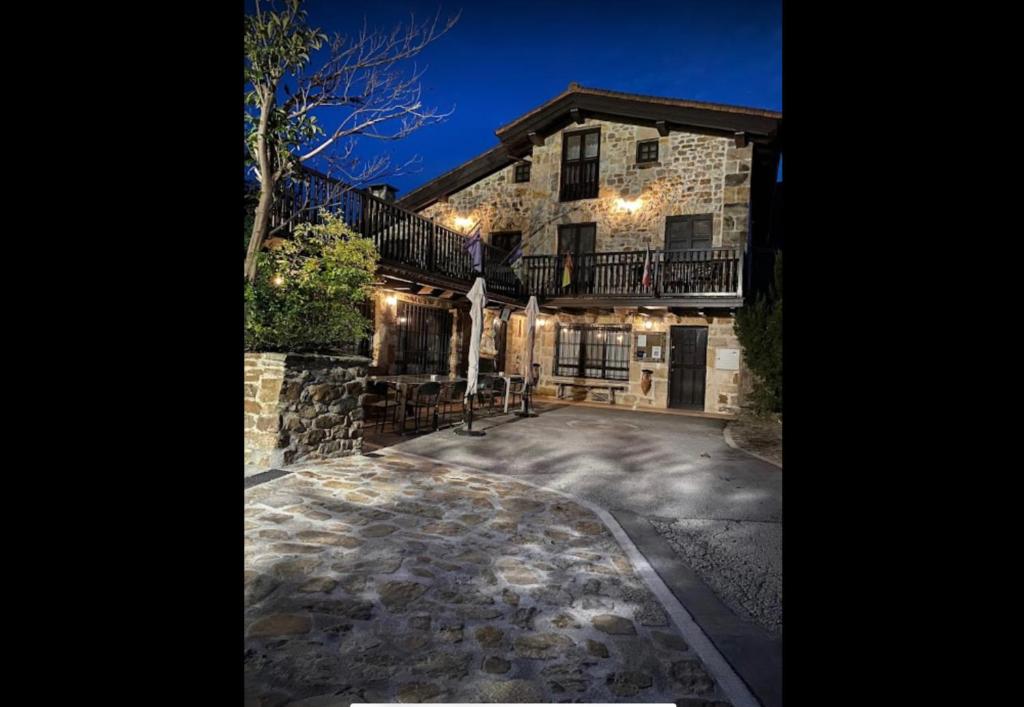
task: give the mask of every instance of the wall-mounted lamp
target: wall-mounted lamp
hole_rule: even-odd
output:
[[[648,318],[644,321],[644,328],[648,330],[652,329],[653,325],[652,319]]]
[[[543,328],[546,323],[546,319],[542,318],[537,318],[536,323],[537,328]]]
[[[466,230],[475,223],[472,219],[465,217],[455,217],[454,222],[455,226],[462,230]]]
[[[395,307],[397,303],[397,296],[393,295],[390,295],[385,298],[385,303],[390,307]]]
[[[616,206],[618,209],[626,211],[632,214],[636,213],[643,205],[643,200],[639,198],[630,200],[619,198],[616,201]]]

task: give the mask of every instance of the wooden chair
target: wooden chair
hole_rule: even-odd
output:
[[[437,429],[438,407],[441,387],[439,382],[427,382],[417,386],[413,395],[406,403],[406,409],[407,417],[410,412],[413,414],[414,432],[419,432],[419,418],[421,410],[427,417],[433,409],[433,417],[432,428]]]

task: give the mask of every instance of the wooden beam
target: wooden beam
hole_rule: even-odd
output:
[[[534,131],[530,131],[528,135],[530,142],[535,146],[543,146],[545,142],[545,138]]]
[[[416,293],[419,295],[430,295],[434,292],[435,288],[431,286],[424,286]]]
[[[437,199],[438,203],[440,203],[445,204],[449,202],[449,198],[447,194],[443,194]]]
[[[748,135],[744,132],[740,131],[735,133],[735,144],[737,148],[741,148],[746,147],[749,141]]]
[[[578,107],[572,107],[569,111],[571,117],[576,124],[583,124],[585,120],[580,111]]]
[[[660,120],[655,123],[657,129],[660,136],[665,137],[669,136],[669,130],[666,121]]]
[[[441,294],[440,298],[443,299],[450,299],[454,297],[455,293],[454,291],[450,290],[446,290]]]

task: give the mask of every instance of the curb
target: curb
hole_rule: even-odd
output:
[[[666,585],[611,513],[601,507],[567,492],[543,486],[515,477],[516,482],[565,497],[586,508],[599,517],[625,552],[637,574],[659,600],[676,626],[718,684],[733,707],[762,707],[758,700],[686,609]],[[442,462],[417,454],[385,448],[376,451],[377,455],[407,457],[435,465],[439,464],[468,473],[491,477],[495,474],[457,463]]]
[[[723,436],[727,445],[732,448],[742,452],[759,460],[772,465],[781,470],[783,469],[783,466],[777,462],[764,456],[748,450],[738,445],[734,439],[729,429],[730,425],[726,424],[723,429]]]

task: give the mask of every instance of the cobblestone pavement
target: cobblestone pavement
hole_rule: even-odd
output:
[[[294,473],[245,490],[245,678],[247,706],[343,707],[352,702],[674,702],[687,707],[720,707],[729,704],[652,593],[636,575],[609,530],[587,509],[561,496],[509,479],[391,455],[378,458],[358,457],[294,466]]]

